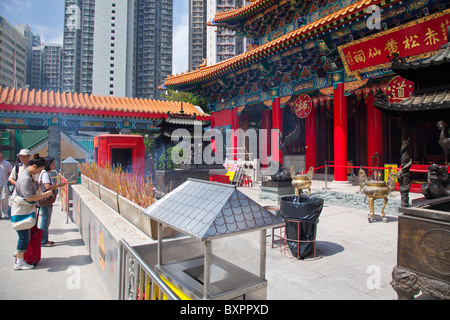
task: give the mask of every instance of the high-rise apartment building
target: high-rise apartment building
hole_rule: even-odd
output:
[[[173,0],[139,0],[137,4],[137,19],[136,28],[137,32],[136,41],[136,97],[143,98],[160,99],[161,92],[158,90],[158,86],[165,82],[167,75],[172,74],[172,50],[173,28]]]
[[[208,4],[212,5],[216,1],[198,0],[189,0],[189,33],[188,64],[188,69],[191,70],[195,69],[203,63],[203,59],[207,59],[207,8]]]
[[[94,32],[95,0],[65,0],[63,51],[63,75],[62,92],[73,92],[92,93],[92,79]]]
[[[5,87],[25,88],[27,84],[26,81],[26,66],[27,60],[26,56],[27,40],[24,35],[10,24],[7,20],[0,16],[0,86]]]
[[[31,75],[31,81],[30,88],[38,90],[61,91],[62,77],[62,44],[44,44],[38,47],[33,47],[32,52]]]
[[[172,71],[172,20],[173,4],[172,0],[65,0],[65,14],[63,80],[62,92],[77,92],[100,95],[105,95],[146,98],[159,98],[160,94],[157,88]]]
[[[207,44],[207,64],[212,65],[243,53],[246,51],[246,39],[236,37],[233,31],[223,28],[208,27],[206,40]],[[242,0],[207,0],[208,4],[207,15],[207,21],[212,21],[217,12],[233,9],[239,6],[243,6],[250,1]]]
[[[217,12],[233,9],[238,6],[242,6],[249,2],[245,0],[189,0],[190,9],[189,24],[189,59],[188,64],[190,70],[197,68],[203,63],[203,59],[207,59],[207,65],[212,65],[240,54],[246,51],[246,39],[242,39],[235,37],[234,32],[223,28],[211,27],[206,26],[208,21],[212,21]]]
[[[134,31],[136,18],[135,17],[136,10],[134,1],[95,0],[95,12],[93,34],[94,44],[93,49],[92,80],[92,93],[95,95],[106,95],[128,97],[133,97],[135,94],[135,69],[134,65],[135,59],[135,48]]]

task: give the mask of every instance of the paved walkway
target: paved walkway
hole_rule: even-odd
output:
[[[396,294],[390,284],[392,270],[396,263],[397,229],[397,215],[388,215],[389,223],[376,222],[369,225],[367,218],[368,210],[332,205],[326,202],[318,223],[317,246],[320,259],[297,260],[278,246],[271,248],[271,237],[267,238],[268,242],[266,276],[268,280],[268,299],[330,299],[334,300],[347,299],[367,300],[374,299],[396,299]],[[66,222],[66,218],[57,201],[55,205],[50,231],[50,239],[56,242],[56,248],[42,248],[42,260],[35,269],[28,271],[13,271],[14,253],[17,241],[17,233],[11,228],[10,220],[0,220],[0,299],[35,299],[52,300],[111,299],[107,292],[83,242],[75,224]],[[241,188],[239,189],[262,205],[271,205],[275,202],[259,199],[259,188]],[[359,192],[359,186],[339,187],[328,184],[332,190],[350,193]],[[313,181],[312,193],[322,190],[324,183],[320,181]],[[254,246],[254,240],[244,237],[240,244]],[[420,295],[418,299],[430,299],[426,295]],[[411,195],[412,199],[421,195]],[[399,197],[397,192],[394,196]]]
[[[106,290],[86,248],[76,225],[70,222],[66,224],[66,215],[61,210],[58,200],[54,205],[49,234],[49,239],[57,243],[55,247],[48,248],[44,247],[41,252],[42,257],[38,266],[32,270],[20,271],[13,271],[14,259],[13,255],[17,244],[17,233],[13,229],[9,220],[0,220],[0,300],[10,299],[55,300],[101,300],[110,299],[109,294]]]

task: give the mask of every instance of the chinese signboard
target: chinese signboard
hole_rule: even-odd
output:
[[[411,96],[412,96],[414,89],[414,82],[405,79],[399,76],[395,76],[392,80],[391,79],[387,86],[387,94],[390,102],[392,103],[396,103],[401,101]]]
[[[447,42],[447,28],[450,24],[450,9],[443,12],[420,19],[412,22],[377,34],[373,36],[356,41],[340,47],[339,50],[342,58],[346,65],[346,71],[351,74],[370,70],[371,67],[385,64],[390,62],[389,56],[397,52],[400,57],[415,56],[438,50]]]
[[[312,100],[309,95],[303,94],[305,95],[300,95],[295,102],[294,108],[295,110],[295,114],[300,118],[305,118],[310,114],[312,107]]]

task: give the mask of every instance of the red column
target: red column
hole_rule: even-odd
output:
[[[279,133],[282,134],[282,117],[283,111],[281,108],[280,99],[279,97],[275,97],[274,99],[273,97],[272,110],[272,129],[277,129],[281,132]],[[274,161],[278,161],[281,165],[283,162],[282,158],[283,156],[281,152],[277,147],[280,136],[274,132],[272,132],[272,148],[276,148],[272,154],[272,160]]]
[[[368,158],[367,165],[371,167],[372,156],[376,154],[377,151],[380,156],[383,152],[382,133],[382,115],[381,111],[374,106],[374,98],[372,93],[370,93],[366,101],[367,113],[367,156]]]
[[[311,167],[316,167],[316,132],[317,128],[316,121],[316,110],[313,106],[310,113],[305,120],[305,153],[306,171]]]
[[[334,89],[334,159],[335,165],[334,176],[334,180],[338,182],[341,181],[347,181],[347,168],[340,166],[346,166],[348,161],[348,147],[347,124],[347,103],[346,98],[344,94],[344,83],[336,83],[336,89]]]
[[[263,146],[262,150],[262,154],[260,156],[263,167],[267,167],[268,161],[268,157],[270,154],[270,149],[271,143],[270,139],[271,121],[271,110],[266,109],[268,110],[263,110],[262,115],[262,129],[266,129],[266,135],[262,137],[259,137],[263,139],[264,140],[260,142]]]
[[[233,130],[231,138],[231,149],[232,159],[237,160],[236,154],[238,143],[237,145],[238,138],[234,131],[239,128],[240,122],[240,120],[237,112],[237,108],[235,107],[236,108],[232,108],[231,123],[232,130]]]

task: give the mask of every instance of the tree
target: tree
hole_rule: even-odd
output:
[[[189,92],[182,92],[175,90],[167,90],[167,95],[161,93],[161,97],[167,100],[172,101],[186,102],[198,106],[202,109],[204,113],[210,114],[210,112],[207,108],[207,100],[193,93]]]

